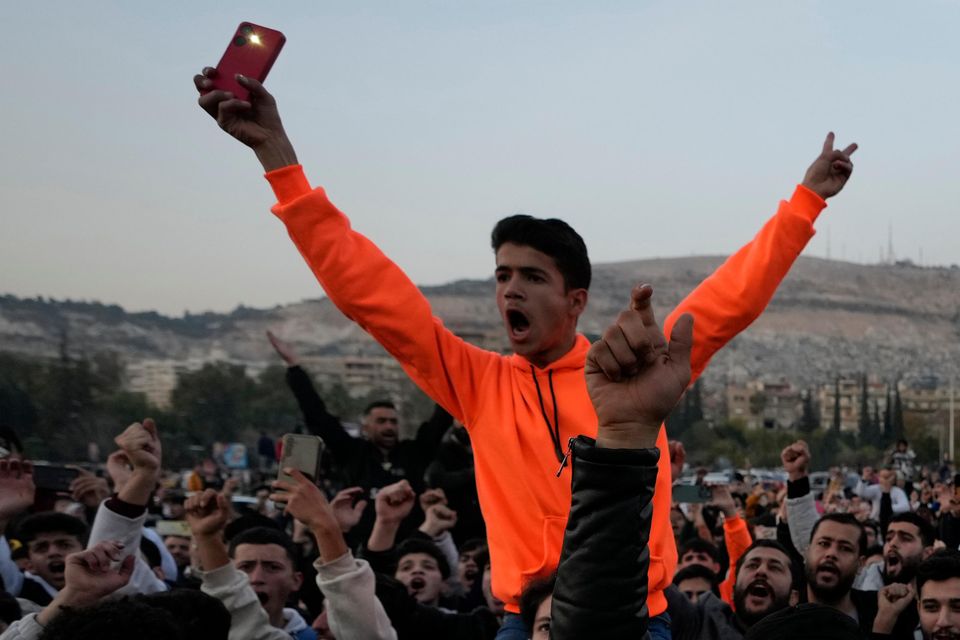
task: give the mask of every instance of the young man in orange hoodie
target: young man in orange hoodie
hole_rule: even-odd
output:
[[[445,328],[414,283],[369,240],[352,229],[347,218],[329,201],[323,189],[310,187],[282,125],[275,100],[255,79],[237,78],[250,92],[250,102],[211,87],[216,70],[207,68],[193,79],[201,95],[199,103],[226,132],[254,150],[279,201],[271,210],[285,223],[288,233],[332,301],[390,352],[419,387],[469,429],[474,450],[478,491],[488,530],[494,594],[505,602],[508,613],[517,614],[519,595],[526,581],[553,571],[558,563],[571,494],[569,477],[563,474],[568,439],[581,434],[596,436],[597,420],[585,386],[584,367],[589,341],[575,329],[587,302],[591,270],[583,240],[565,222],[514,216],[499,222],[492,237],[496,256],[496,299],[514,355],[506,356],[470,345]],[[828,198],[840,192],[853,170],[849,157],[857,145],[834,151],[832,132],[802,183],[753,239],[692,292],[667,319],[663,329],[668,336],[677,317],[690,312],[696,319],[691,366],[696,380],[713,354],[760,315],[784,276],[813,234],[813,223]],[[650,538],[649,605],[652,637],[670,637],[663,590],[669,585],[676,565],[676,551],[669,519],[671,489],[669,455],[661,455]],[[519,616],[508,616],[498,638],[524,638]],[[668,445],[663,429],[656,445],[664,452]]]

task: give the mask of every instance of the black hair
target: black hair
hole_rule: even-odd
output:
[[[134,596],[156,608],[169,611],[180,623],[186,631],[186,637],[191,640],[228,640],[231,623],[231,615],[222,602],[217,598],[193,589],[174,589],[169,591],[146,595]]]
[[[486,550],[488,547],[487,541],[482,538],[471,538],[464,542],[459,548],[459,553],[469,552],[477,550]]]
[[[9,625],[22,617],[22,611],[18,600],[12,595],[4,591],[0,591],[0,620]]]
[[[699,564],[691,564],[677,571],[673,579],[673,584],[677,586],[684,580],[700,578],[708,581],[711,586],[711,590],[716,594],[718,591],[718,577],[716,573],[707,567]]]
[[[719,563],[720,559],[719,551],[716,545],[708,541],[701,538],[694,538],[682,545],[678,554],[678,558],[682,560],[683,556],[690,552],[700,553],[704,553],[710,556],[713,561]]]
[[[859,530],[858,543],[858,555],[863,556],[867,549],[867,539],[866,532],[863,526],[852,514],[846,513],[830,513],[822,516],[815,524],[811,532],[810,541],[812,542],[821,523],[828,521],[855,527]]]
[[[90,607],[80,608],[66,608],[47,626],[40,640],[124,640],[133,637],[143,640],[227,640],[231,622],[230,614],[220,600],[196,590],[177,589],[167,592],[129,597],[116,600],[104,600]]]
[[[916,575],[916,589],[917,597],[920,598],[924,584],[929,581],[942,582],[954,578],[960,578],[960,552],[950,549],[941,549],[919,564]]]
[[[786,557],[788,566],[791,574],[791,584],[793,589],[798,589],[802,581],[801,568],[795,563],[792,555],[784,546],[775,540],[765,539],[757,539],[747,547],[736,563],[735,569],[736,575],[740,574],[742,567],[748,556],[754,549],[761,548],[766,548],[773,549],[781,553]]]
[[[537,610],[544,600],[552,595],[555,588],[557,575],[553,574],[544,578],[532,580],[525,585],[521,593],[519,601],[520,614],[524,627],[528,634],[532,634]]]
[[[134,636],[139,640],[185,640],[189,638],[173,614],[166,610],[154,607],[140,599],[126,598],[119,600],[106,600],[86,608],[65,608],[53,619],[40,636],[41,640],[125,640]]]
[[[368,404],[364,410],[363,413],[364,416],[368,415],[371,411],[378,408],[382,408],[396,410],[396,406],[392,401],[386,400],[377,400]]]
[[[277,545],[283,548],[291,562],[292,567],[295,571],[298,564],[296,548],[291,538],[284,532],[278,529],[269,527],[255,527],[240,532],[229,540],[228,554],[233,559],[237,547],[243,544],[258,545]]]
[[[48,511],[34,514],[22,520],[17,528],[17,534],[18,538],[24,546],[28,546],[30,542],[34,541],[39,535],[53,533],[63,533],[77,538],[84,545],[88,534],[88,526],[81,520],[68,514]]]
[[[248,512],[228,523],[224,530],[224,536],[227,541],[231,540],[245,531],[257,528],[271,528],[280,531],[282,530],[279,524],[272,519],[259,513],[253,512]]]
[[[541,219],[519,213],[500,220],[493,229],[491,236],[491,244],[495,253],[505,242],[530,247],[552,258],[563,277],[566,289],[589,289],[592,273],[586,246],[581,236],[564,221],[557,219]]]
[[[870,547],[862,554],[866,557],[870,557],[876,555],[883,555],[883,545],[879,544],[876,544]]]
[[[932,525],[925,519],[916,513],[909,511],[896,514],[891,517],[888,526],[889,532],[889,524],[900,522],[911,524],[918,528],[924,547],[928,547],[932,545],[936,538],[936,534]]]
[[[444,555],[437,546],[433,542],[419,538],[408,538],[401,543],[397,548],[397,555],[398,565],[404,556],[417,553],[421,553],[431,556],[437,563],[441,574],[444,580],[449,578],[451,570],[449,564]]]

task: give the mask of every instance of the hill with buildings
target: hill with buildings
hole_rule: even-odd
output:
[[[788,379],[797,389],[822,384],[840,375],[864,372],[881,381],[908,375],[939,378],[960,377],[960,268],[922,268],[906,263],[891,265],[865,265],[801,257],[762,317],[716,356],[708,369],[707,381],[738,382],[760,379]],[[130,387],[162,398],[162,389],[171,386],[178,371],[198,368],[205,362],[222,360],[245,364],[253,373],[278,360],[263,336],[268,328],[294,344],[316,376],[364,389],[395,384],[403,375],[382,349],[324,298],[264,309],[241,307],[227,314],[207,313],[171,319],[154,312],[130,313],[115,305],[5,296],[0,297],[0,350],[35,358],[56,358],[63,348],[76,355],[114,351],[126,366]],[[637,281],[653,282],[659,317],[676,305],[723,261],[718,257],[688,257],[595,265],[589,309],[581,321],[582,331],[597,336],[628,300],[630,287]],[[500,351],[507,347],[494,302],[492,280],[477,280],[423,288],[444,325],[475,344]]]

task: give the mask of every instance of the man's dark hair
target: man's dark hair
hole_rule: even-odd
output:
[[[916,526],[919,531],[924,547],[932,546],[936,538],[935,530],[928,520],[913,512],[907,511],[891,516],[888,526],[889,531],[889,524],[901,522],[910,524]]]
[[[51,511],[34,514],[22,520],[17,528],[18,538],[25,547],[40,535],[54,533],[63,533],[77,538],[84,545],[88,534],[88,527],[82,520],[67,514]]]
[[[856,527],[859,531],[858,542],[858,553],[861,557],[865,554],[867,547],[867,538],[865,529],[862,525],[852,514],[846,513],[830,513],[822,516],[815,524],[811,532],[810,540],[812,541],[816,534],[821,524],[828,521]]]
[[[435,543],[419,538],[408,538],[401,543],[397,548],[397,557],[398,565],[404,556],[417,553],[421,553],[431,556],[437,563],[441,574],[444,580],[449,578],[451,569],[444,555]]]
[[[768,548],[773,549],[781,553],[785,556],[791,575],[791,585],[793,589],[798,589],[802,581],[801,567],[797,566],[790,552],[781,544],[775,540],[765,539],[757,539],[745,550],[738,560],[735,567],[736,575],[740,574],[743,565],[752,551],[758,548]]]
[[[465,552],[471,552],[480,549],[485,550],[488,548],[487,541],[482,538],[471,538],[466,541],[460,546],[459,551],[461,554]]]
[[[591,278],[591,267],[584,241],[578,233],[564,221],[556,219],[539,219],[528,215],[518,214],[499,220],[491,235],[491,245],[495,252],[505,243],[528,246],[552,258],[563,277],[565,289],[589,289]]]
[[[879,544],[876,544],[870,547],[862,554],[866,557],[870,557],[876,555],[883,555],[883,545]]]
[[[707,554],[716,563],[720,563],[720,554],[716,545],[708,541],[701,538],[694,538],[683,544],[678,554],[678,559],[682,560],[685,555],[690,552]]]
[[[280,531],[282,530],[279,524],[274,520],[256,512],[248,512],[230,522],[224,529],[224,538],[229,541],[247,530],[258,528],[271,528]]]
[[[291,566],[296,570],[298,563],[296,548],[291,538],[281,530],[269,527],[255,527],[241,532],[229,540],[228,552],[230,557],[234,558],[237,547],[243,544],[256,545],[277,545],[283,548],[291,562]]]
[[[557,575],[554,573],[548,577],[532,580],[526,584],[523,589],[519,600],[520,614],[524,627],[528,635],[532,634],[537,610],[544,600],[548,597],[552,595],[555,588]]]
[[[715,595],[719,595],[718,588],[718,579],[717,574],[707,567],[697,564],[693,564],[678,570],[674,576],[673,580],[673,584],[677,586],[683,581],[690,579],[695,579],[700,578],[708,581],[711,590]]]
[[[180,623],[186,631],[186,638],[202,640],[227,640],[231,624],[231,615],[222,602],[217,598],[193,589],[174,589],[170,591],[146,595],[134,596],[155,608],[169,611]]]
[[[9,626],[11,624],[22,617],[22,611],[18,601],[14,596],[4,591],[0,591],[0,619]]]
[[[916,592],[919,599],[924,584],[929,581],[942,582],[954,578],[960,578],[960,551],[949,549],[941,549],[919,564],[916,575]]]
[[[371,402],[367,405],[363,412],[363,416],[369,415],[371,411],[378,408],[382,408],[396,410],[396,406],[392,401],[386,400],[379,400]]]
[[[64,608],[45,629],[40,640],[127,640],[134,637],[140,640],[187,640],[192,637],[187,635],[175,615],[165,609],[154,607],[140,599],[126,598],[119,600],[108,600],[102,601],[91,607],[79,608]]]
[[[902,438],[897,441],[897,445],[903,444],[905,446],[909,446],[908,443],[909,442],[905,439]]]

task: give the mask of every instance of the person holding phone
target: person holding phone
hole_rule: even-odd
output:
[[[592,270],[582,237],[564,222],[514,215],[497,223],[492,237],[496,260],[496,299],[513,355],[503,355],[470,345],[445,328],[434,315],[425,296],[372,242],[351,228],[349,220],[329,201],[324,190],[310,186],[282,123],[275,99],[257,80],[241,75],[236,80],[249,91],[249,101],[212,87],[218,71],[209,67],[194,78],[200,105],[229,134],[252,149],[262,164],[279,202],[272,210],[286,225],[291,238],[338,309],[363,327],[400,362],[408,375],[436,402],[467,427],[474,447],[477,485],[488,529],[494,594],[506,603],[508,613],[500,638],[520,638],[524,633],[517,606],[523,583],[556,568],[570,501],[570,487],[555,478],[565,467],[569,439],[581,434],[596,435],[597,418],[587,393],[583,370],[590,342],[577,331],[577,322],[587,303]],[[763,311],[784,276],[813,234],[813,223],[830,198],[842,190],[852,172],[850,157],[857,145],[835,151],[832,132],[799,187],[755,237],[692,292],[665,321],[668,333],[681,314],[690,312],[698,319],[692,354],[693,378],[699,376],[714,353],[745,328]],[[670,462],[664,454],[653,504],[648,604],[653,617],[666,611],[664,590],[670,583],[676,563],[676,550],[670,525]],[[669,637],[668,621],[654,618],[650,626],[653,637]],[[666,433],[661,429],[657,447],[667,451]]]

